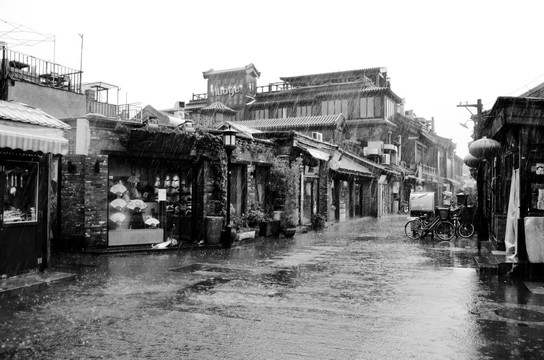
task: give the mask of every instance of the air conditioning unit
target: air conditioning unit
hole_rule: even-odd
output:
[[[312,132],[312,138],[317,140],[319,141],[323,141],[323,134],[319,132]]]
[[[391,161],[390,160],[390,154],[383,154],[382,157],[382,164],[386,165],[390,165]]]

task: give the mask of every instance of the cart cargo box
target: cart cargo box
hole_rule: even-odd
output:
[[[434,192],[415,192],[410,194],[409,205],[410,211],[427,212],[434,212],[435,206],[435,196]]]

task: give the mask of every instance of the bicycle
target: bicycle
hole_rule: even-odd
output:
[[[455,227],[456,235],[460,236],[464,238],[470,238],[474,234],[475,228],[471,222],[463,221],[462,220],[463,217],[461,215],[462,208],[459,208],[452,211],[451,213],[454,227]]]
[[[418,219],[409,220],[405,225],[405,233],[409,239],[419,239],[424,237],[430,233],[431,235],[435,235],[442,240],[450,240],[454,237],[456,232],[453,224],[447,220],[447,213],[444,215],[444,210],[450,210],[448,209],[443,209],[435,208],[436,216],[429,220],[427,215],[420,216]]]

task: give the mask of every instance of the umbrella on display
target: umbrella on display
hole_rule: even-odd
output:
[[[110,216],[110,220],[118,224],[122,223],[126,218],[126,217],[124,214],[120,213],[115,213]]]
[[[119,210],[123,209],[127,204],[123,199],[114,199],[110,204],[110,206]]]
[[[452,192],[448,191],[443,191],[443,195],[447,196],[452,197]]]
[[[149,226],[156,226],[161,222],[155,218],[149,217],[149,218],[145,220],[145,224]]]
[[[145,209],[147,206],[145,202],[139,199],[134,199],[136,200],[130,200],[128,204],[127,203],[127,208],[131,209],[129,210],[134,210],[137,208],[139,208],[141,210]]]
[[[122,194],[126,192],[127,190],[127,188],[123,185],[118,183],[118,184],[113,185],[110,189],[110,193],[111,192],[115,194],[121,193]]]

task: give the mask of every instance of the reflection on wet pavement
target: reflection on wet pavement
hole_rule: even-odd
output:
[[[544,356],[542,333],[544,322],[544,295],[532,293],[522,281],[477,273],[472,259],[477,253],[474,239],[440,242],[429,239],[417,241],[407,239],[403,234],[404,217],[363,219],[337,224],[323,231],[296,235],[294,239],[270,239],[229,249],[200,249],[178,253],[117,255],[88,257],[80,255],[68,256],[58,261],[57,269],[77,271],[77,281],[51,286],[42,291],[0,302],[0,357],[38,359],[109,358],[132,359],[149,358],[172,359],[187,358],[210,359],[296,359],[301,358],[324,359],[410,358],[425,359],[536,358]]]

